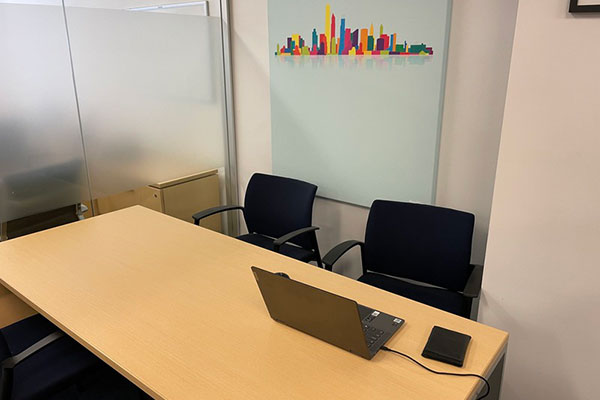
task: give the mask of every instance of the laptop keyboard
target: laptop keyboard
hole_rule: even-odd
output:
[[[363,319],[363,330],[368,347],[371,348],[379,339],[384,334],[384,330],[379,330],[373,327],[368,324],[365,324]]]

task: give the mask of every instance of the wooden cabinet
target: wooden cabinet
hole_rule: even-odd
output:
[[[140,205],[153,210],[158,211],[188,222],[193,222],[192,215],[199,211],[220,205],[220,199],[219,178],[216,169],[171,180],[153,184],[106,197],[94,200],[94,207],[97,216],[135,205]],[[201,226],[220,232],[222,231],[220,214],[201,220]],[[85,216],[91,216],[91,209]]]

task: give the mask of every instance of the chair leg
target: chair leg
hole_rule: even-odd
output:
[[[0,379],[0,400],[8,400],[11,398],[12,390],[13,372],[12,368],[2,368]]]
[[[323,268],[323,265],[319,254],[317,251],[316,255],[317,259],[316,261],[319,268]]]
[[[478,313],[479,309],[480,297],[479,296],[477,297],[471,300],[471,301],[469,309],[470,312],[469,319],[476,321],[478,320]]]
[[[319,268],[323,268],[323,266],[317,241],[316,232],[312,232],[313,236],[313,240],[314,252],[317,264]]]

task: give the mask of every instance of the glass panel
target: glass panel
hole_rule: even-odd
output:
[[[13,3],[27,3],[23,1],[0,1],[0,143],[0,221],[4,222],[76,204],[89,199],[84,157],[76,104],[63,11],[60,1],[36,1],[37,5]]]
[[[99,198],[144,186],[148,184],[170,180],[214,168],[223,169],[225,164],[225,117],[223,66],[220,18],[203,16],[204,7],[198,4],[196,16],[192,11],[193,7],[172,8],[169,13],[127,10],[134,4],[137,8],[158,3],[139,1],[108,1],[94,4],[121,9],[106,9],[86,7],[91,2],[80,0],[65,1],[79,104],[93,196]]]

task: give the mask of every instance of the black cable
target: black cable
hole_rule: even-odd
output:
[[[388,348],[389,347],[382,346],[381,349],[382,350],[390,352],[395,353],[408,359],[417,364],[428,371],[432,373],[440,375],[444,375],[464,377],[475,377],[481,379],[486,385],[486,390],[485,394],[477,398],[477,400],[481,400],[488,396],[491,390],[490,384],[487,379],[482,376],[476,374],[468,373],[457,373],[437,371],[430,368],[418,361],[412,357],[399,351]]]

